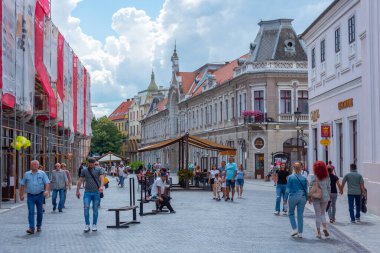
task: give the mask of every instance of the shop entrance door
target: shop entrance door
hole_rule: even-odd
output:
[[[264,179],[264,154],[255,154],[255,179],[257,179],[257,176],[260,175],[260,179]]]

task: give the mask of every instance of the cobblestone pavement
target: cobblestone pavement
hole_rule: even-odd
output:
[[[68,194],[67,207],[63,213],[53,213],[49,199],[43,222],[42,233],[28,236],[25,232],[27,228],[27,210],[26,205],[0,214],[0,252],[56,252],[166,252],[180,253],[195,252],[325,252],[370,252],[346,233],[342,233],[338,227],[331,227],[332,235],[330,239],[319,240],[315,238],[313,213],[306,208],[305,217],[304,239],[300,240],[290,238],[289,234],[291,230],[288,217],[273,215],[274,203],[274,187],[269,183],[246,180],[244,199],[237,199],[233,202],[214,202],[209,192],[172,192],[172,204],[177,213],[138,217],[141,224],[133,225],[125,229],[107,229],[106,225],[114,224],[114,214],[107,212],[107,208],[125,206],[129,201],[129,184],[123,189],[116,187],[116,181],[112,179],[110,188],[106,190],[99,215],[98,232],[83,233],[84,222],[82,201],[75,198],[73,189]],[[375,227],[373,221],[368,221],[361,227],[357,224],[361,231],[368,227]],[[123,220],[132,218],[132,213],[121,213]],[[153,208],[154,203],[149,203],[144,206],[145,211]],[[349,226],[349,219],[346,223],[342,218],[340,226]],[[373,252],[378,252],[375,246]]]

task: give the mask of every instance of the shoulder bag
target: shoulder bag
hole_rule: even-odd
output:
[[[312,187],[309,193],[310,196],[314,199],[321,199],[322,197],[322,191],[319,185],[318,179],[316,178],[315,182]]]
[[[88,171],[96,184],[99,189],[99,185],[97,181],[89,168],[88,167]],[[104,196],[103,192],[100,192],[100,198],[103,198]]]
[[[302,187],[305,194],[305,197],[307,201],[308,197],[307,192],[302,183],[296,174],[295,175],[295,176],[299,182],[301,186]]]

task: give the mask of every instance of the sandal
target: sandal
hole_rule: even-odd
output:
[[[330,235],[328,231],[326,230],[328,229],[324,230],[323,231],[325,237],[329,237]]]
[[[316,236],[316,238],[321,239],[322,239],[322,237],[320,233],[317,233]]]

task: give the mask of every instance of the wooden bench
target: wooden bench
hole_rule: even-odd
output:
[[[118,208],[112,208],[107,210],[115,212],[115,214],[116,224],[113,226],[107,226],[107,228],[128,228],[130,224],[137,224],[141,223],[136,219],[136,209],[139,207],[135,205],[133,206],[129,206]],[[121,222],[120,219],[120,212],[123,211],[129,211],[132,210],[133,212],[133,220],[128,222]]]

